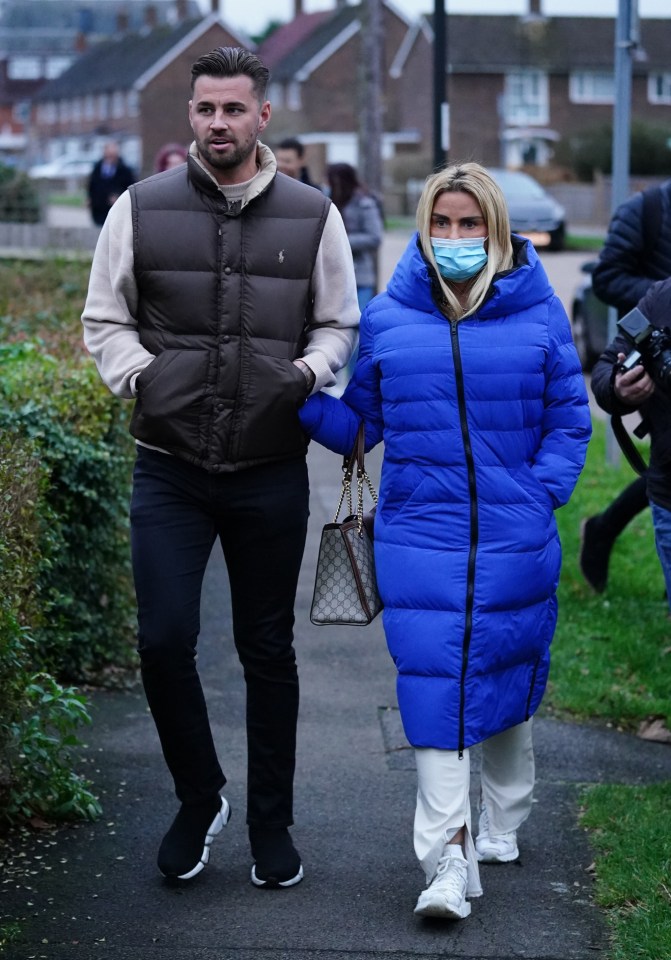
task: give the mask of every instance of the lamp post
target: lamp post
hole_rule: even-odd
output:
[[[433,160],[434,170],[438,170],[446,163],[450,146],[449,139],[449,104],[447,96],[447,29],[446,0],[434,0],[434,46],[433,69]]]
[[[618,0],[618,14],[616,23],[614,60],[615,82],[615,99],[613,119],[611,213],[615,212],[617,208],[629,196],[632,65],[639,41],[638,0]],[[610,429],[607,434],[606,453],[608,462],[614,465],[619,464],[619,447]],[[608,342],[612,341],[618,331],[616,325],[618,317],[616,308],[611,306],[608,311]]]

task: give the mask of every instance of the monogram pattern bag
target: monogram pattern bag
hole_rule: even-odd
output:
[[[364,427],[361,423],[352,453],[343,466],[344,473],[341,495],[333,522],[326,524],[322,531],[310,618],[313,623],[320,625],[367,625],[376,617],[382,608],[376,581],[372,531],[373,533],[374,509],[364,516],[363,503],[364,483],[368,489],[374,504],[377,504],[377,494],[365,470],[363,453],[364,443]],[[353,511],[352,489],[355,464],[356,468],[357,502],[356,514]],[[339,515],[346,496],[348,501],[348,515],[340,522]]]

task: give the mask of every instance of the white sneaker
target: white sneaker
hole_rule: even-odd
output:
[[[518,859],[519,853],[517,842],[516,831],[490,836],[488,816],[484,805],[481,809],[479,824],[479,832],[475,842],[476,854],[478,861],[488,863],[507,863]]]
[[[420,916],[448,919],[464,919],[471,913],[471,904],[466,900],[467,882],[467,862],[463,855],[461,846],[457,844],[446,845],[444,854],[439,861],[436,873],[428,888],[419,896],[414,913]]]

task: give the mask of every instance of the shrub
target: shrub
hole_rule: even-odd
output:
[[[132,448],[127,432],[125,408],[108,395],[92,363],[82,356],[65,368],[61,362],[39,351],[33,343],[0,347],[1,381],[0,429],[25,438],[33,445],[49,480],[40,505],[41,529],[35,588],[40,610],[39,622],[32,622],[37,665],[68,681],[89,678],[109,665],[128,666],[132,655],[132,598],[127,514]]]
[[[569,164],[574,170],[578,178],[583,181],[592,182],[596,170],[606,174],[612,174],[612,150],[613,128],[609,122],[591,128],[580,135],[572,138],[564,145],[559,145],[556,158],[558,162]],[[633,120],[631,125],[630,158],[630,170],[633,175],[667,177],[671,156],[671,151],[668,144],[671,137],[671,127],[651,124],[640,120]]]
[[[0,221],[34,223],[40,221],[40,199],[34,183],[25,173],[10,166],[0,164]]]
[[[36,584],[48,563],[39,526],[51,515],[43,500],[47,487],[47,472],[39,460],[35,445],[9,428],[0,434],[0,714],[0,821],[27,818],[36,815],[65,819],[96,816],[100,808],[85,782],[72,770],[71,749],[77,745],[73,730],[88,719],[83,699],[71,689],[63,689],[49,674],[35,675],[31,672],[34,644],[26,624],[40,625],[45,619],[37,601]]]

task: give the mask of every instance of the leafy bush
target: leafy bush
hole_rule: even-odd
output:
[[[8,754],[11,789],[5,815],[11,820],[40,816],[58,820],[95,819],[101,812],[100,804],[89,788],[90,783],[74,772],[71,751],[80,744],[73,731],[81,725],[90,723],[85,698],[72,687],[64,688],[47,674],[38,674],[31,677],[27,686],[20,716],[10,724],[10,738]]]
[[[612,150],[613,128],[611,123],[605,123],[588,129],[579,136],[571,137],[567,143],[558,145],[556,157],[557,162],[570,165],[579,179],[586,182],[592,182],[596,170],[606,174],[612,174]],[[647,122],[633,119],[631,126],[630,157],[630,170],[633,175],[642,176],[667,176],[671,159],[671,151],[668,146],[671,135],[671,127],[651,124]]]
[[[37,583],[48,562],[40,534],[40,506],[42,502],[42,521],[51,515],[42,500],[47,488],[48,473],[39,461],[35,445],[10,429],[0,433],[0,738],[0,819],[28,818],[36,814],[63,819],[95,816],[99,808],[86,783],[74,772],[70,752],[77,743],[73,733],[75,728],[88,719],[83,699],[72,690],[64,690],[51,676],[31,674],[34,645],[26,622],[38,627],[45,618],[37,600]]]
[[[67,368],[29,343],[0,347],[0,429],[25,437],[34,445],[49,481],[43,497],[42,524],[35,588],[41,611],[40,622],[33,627],[38,666],[69,680],[87,678],[109,665],[127,666],[132,656],[132,602],[127,514],[132,446],[127,433],[125,410],[120,403],[113,402],[90,361],[82,357]]]
[[[40,202],[38,193],[34,183],[25,173],[10,166],[0,164],[0,221],[34,223],[40,221]]]
[[[96,816],[100,809],[87,783],[72,769],[77,727],[88,720],[85,698],[61,681],[101,678],[108,668],[126,668],[134,659],[134,604],[132,595],[127,519],[132,451],[125,406],[109,394],[82,347],[80,317],[89,265],[52,262],[38,264],[0,262],[0,823],[36,815],[53,819]]]

